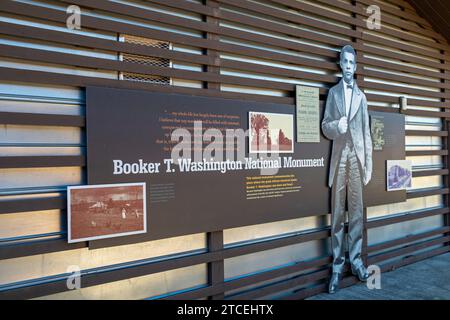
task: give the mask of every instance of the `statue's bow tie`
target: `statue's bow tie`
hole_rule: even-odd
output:
[[[346,84],[348,85],[346,86],[348,90],[349,89],[353,89],[353,85]]]

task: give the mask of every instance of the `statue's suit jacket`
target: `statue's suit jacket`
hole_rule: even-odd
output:
[[[367,101],[365,94],[359,89],[355,80],[352,99],[352,104],[350,108],[348,120],[348,129],[352,138],[356,154],[362,170],[361,175],[366,184],[366,179],[370,179],[372,172],[372,142],[371,137]],[[324,134],[328,139],[333,140],[332,154],[329,172],[329,187],[332,187],[337,168],[339,163],[342,152],[346,144],[347,134],[339,134],[338,127],[339,120],[346,115],[346,110],[344,102],[344,80],[341,80],[338,84],[331,88],[328,95],[326,104],[324,117],[322,123],[322,130]]]

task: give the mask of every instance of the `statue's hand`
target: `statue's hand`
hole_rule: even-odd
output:
[[[365,169],[364,181],[363,179],[364,185],[366,185],[370,182],[372,175],[372,171],[366,170]]]
[[[345,117],[341,117],[338,124],[338,130],[340,134],[344,134],[346,133],[348,128],[348,124],[347,117],[343,116]]]

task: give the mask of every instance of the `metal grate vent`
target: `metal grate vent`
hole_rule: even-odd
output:
[[[166,85],[170,85],[170,78],[168,77],[155,76],[143,74],[136,73],[122,72],[121,75],[121,80],[135,81],[140,82],[145,82],[149,83]]]
[[[124,54],[122,55],[123,61],[145,65],[153,66],[170,68],[170,60],[168,59],[161,58],[155,57],[143,56],[131,54]]]
[[[122,37],[123,41],[127,43],[136,44],[153,47],[164,49],[170,49],[170,43],[166,41],[163,41],[151,39],[140,37],[129,35],[122,35]]]
[[[171,63],[170,59],[161,58],[159,57],[145,56],[126,53],[120,53],[121,61],[143,65],[160,67],[165,68],[171,68]],[[171,81],[170,77],[156,76],[144,74],[125,72],[120,72],[120,79],[123,80],[143,82],[166,85],[170,85]],[[170,50],[172,45],[168,42],[128,35],[122,35],[120,38],[121,41],[132,44],[136,44],[151,47]]]

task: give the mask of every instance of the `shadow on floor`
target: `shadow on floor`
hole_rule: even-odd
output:
[[[308,298],[307,300],[450,300],[450,253],[448,253],[415,263],[381,275],[381,289],[368,289],[366,284],[362,283],[349,287],[341,289],[333,295],[325,293]]]

